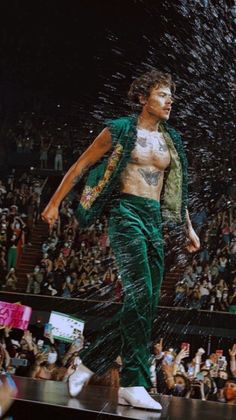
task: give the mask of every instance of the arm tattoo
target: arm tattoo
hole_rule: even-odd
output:
[[[144,179],[148,185],[157,186],[158,184],[159,179],[162,173],[161,171],[153,171],[147,170],[140,168],[139,167],[138,171]]]
[[[82,176],[82,172],[81,174],[75,177],[72,181],[72,185],[75,186],[78,182],[79,184],[79,182],[81,179],[83,175]]]
[[[74,179],[72,181],[72,185],[75,186],[82,178],[86,172],[89,167],[89,165],[86,165],[85,168],[83,168],[80,174],[74,177]]]

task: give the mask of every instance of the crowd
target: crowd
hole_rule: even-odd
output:
[[[61,381],[67,381],[70,374],[74,371],[76,364],[80,362],[79,356],[79,352],[84,346],[84,339],[82,335],[79,331],[76,339],[70,343],[66,343],[53,338],[52,332],[46,332],[45,326],[40,321],[35,325],[31,325],[31,330],[22,331],[18,329],[12,329],[8,327],[2,328],[0,336],[0,373],[4,374],[8,373],[20,376],[28,377],[36,379],[47,379]]]
[[[153,350],[150,360],[150,372],[153,386],[149,393],[160,394],[214,401],[236,404],[236,343],[229,349],[227,354],[223,355],[223,350],[218,349],[206,357],[204,348],[199,348],[195,352],[190,343],[183,343],[175,348],[164,348],[163,339],[153,344]],[[22,331],[6,327],[0,331],[0,372],[4,375],[8,373],[21,376],[44,380],[62,381],[67,382],[69,377],[80,363],[80,350],[88,344],[78,331],[78,336],[72,343],[67,343],[54,339],[52,333],[47,334],[43,324],[29,326],[30,330]],[[122,369],[122,362],[120,356],[114,362],[112,368],[103,376],[93,376],[89,383],[119,387],[119,375]]]
[[[67,198],[63,201],[58,222],[51,231],[48,238],[43,242],[41,250],[41,256],[32,271],[27,274],[27,293],[42,294],[67,298],[76,297],[85,298],[94,296],[98,298],[105,295],[109,299],[121,300],[121,285],[110,246],[107,231],[107,218],[97,220],[89,230],[80,230],[74,214],[77,203],[75,196],[71,200]],[[0,285],[2,290],[13,291],[21,290],[21,286],[17,282],[17,269],[26,245],[30,246],[32,230],[39,220],[40,212],[41,195],[45,180],[33,175],[33,172],[17,172],[13,169],[9,175],[0,179]]]
[[[74,211],[76,206],[76,199],[71,201],[69,198],[64,200],[60,209],[58,222],[52,229],[48,238],[42,245],[41,254],[41,259],[34,268],[33,272],[28,273],[27,293],[39,293],[54,296],[60,296],[66,298],[74,298],[72,297],[86,298],[97,297],[106,295],[106,299],[120,299],[120,293],[121,287],[112,252],[109,243],[109,239],[107,233],[107,218],[97,220],[89,229],[85,230],[79,229],[78,223],[74,215]]]
[[[224,355],[223,350],[219,349],[207,356],[204,348],[198,348],[193,358],[190,357],[191,348],[191,344],[187,343],[182,343],[180,347],[176,349],[170,348],[163,350],[163,339],[153,345],[153,354],[151,360],[151,368],[153,388],[151,392],[157,392],[163,394],[221,402],[225,402],[229,404],[236,404],[236,344],[233,345],[231,349],[228,349],[228,354]]]
[[[230,201],[231,204],[229,208],[220,209],[212,215],[207,216],[205,211],[199,212],[196,227],[201,239],[201,250],[195,255],[187,266],[182,277],[175,287],[175,305],[190,308],[223,311],[229,311],[236,314],[236,205]],[[221,204],[227,202],[229,198],[222,196],[220,200]]]
[[[40,207],[41,193],[44,181],[38,177],[29,172],[25,172],[17,173],[14,168],[9,175],[0,179],[0,280],[1,288],[8,288],[11,290],[17,290],[17,278],[15,270],[21,259],[25,245],[31,245],[31,238],[32,230],[40,216]]]
[[[52,118],[45,118],[42,112],[37,111],[35,112],[23,112],[19,113],[15,121],[12,121],[11,126],[6,131],[4,136],[5,148],[7,152],[8,159],[15,155],[18,165],[24,162],[27,166],[27,159],[38,168],[43,169],[53,169],[57,171],[63,171],[67,163],[67,160],[71,158],[71,150],[77,153],[81,152],[77,141],[78,137],[78,131],[76,128],[64,121],[64,118],[59,118],[55,116]]]

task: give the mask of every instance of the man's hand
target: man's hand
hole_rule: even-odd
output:
[[[200,242],[199,238],[196,233],[192,226],[187,229],[187,244],[186,249],[187,247],[188,252],[192,253],[198,251],[200,248]]]
[[[41,214],[42,219],[49,224],[50,227],[52,227],[55,223],[58,218],[58,207],[54,204],[49,202],[45,209],[44,210]]]

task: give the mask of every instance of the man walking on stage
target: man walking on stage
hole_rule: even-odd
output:
[[[151,387],[149,362],[152,324],[156,314],[163,273],[163,257],[162,221],[185,225],[187,237],[187,249],[191,252],[197,251],[200,246],[199,238],[192,227],[187,208],[187,162],[179,133],[165,122],[169,119],[172,103],[172,92],[175,87],[169,74],[153,69],[132,82],[129,92],[129,99],[139,107],[139,114],[107,121],[104,128],[91,145],[70,168],[42,214],[43,219],[52,225],[58,217],[58,208],[63,199],[86,172],[90,168],[77,212],[77,216],[81,227],[89,226],[105,207],[110,207],[109,234],[111,246],[114,252],[121,277],[124,294],[122,309],[102,327],[98,337],[88,348],[81,351],[80,356],[82,362],[69,379],[69,388],[71,396],[78,395],[84,385],[94,373],[103,374],[112,364],[119,354],[122,358],[121,386],[119,390],[119,403],[145,409],[160,410],[162,406],[151,397],[147,391]]]

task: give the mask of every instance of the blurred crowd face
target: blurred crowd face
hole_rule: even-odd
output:
[[[179,385],[181,385],[185,387],[185,380],[182,375],[176,375],[175,378],[175,383]]]
[[[177,395],[181,396],[185,395],[185,394],[187,390],[187,384],[186,380],[183,375],[178,374],[176,375],[175,376],[175,383],[174,394]]]
[[[48,358],[47,360],[48,364],[55,364],[58,358],[58,355],[56,351],[51,350],[48,354]]]
[[[216,353],[212,353],[209,358],[210,358],[210,359],[213,364],[217,364],[218,360],[218,355]]]
[[[20,342],[21,349],[24,350],[28,350],[28,344],[24,337],[23,337]]]
[[[229,380],[228,380],[225,385],[224,388],[224,394],[225,398],[228,403],[236,404],[236,383],[232,382]]]
[[[223,371],[220,370],[218,374],[218,377],[223,378],[221,379],[227,380],[228,378],[228,373],[227,372],[222,370]]]

